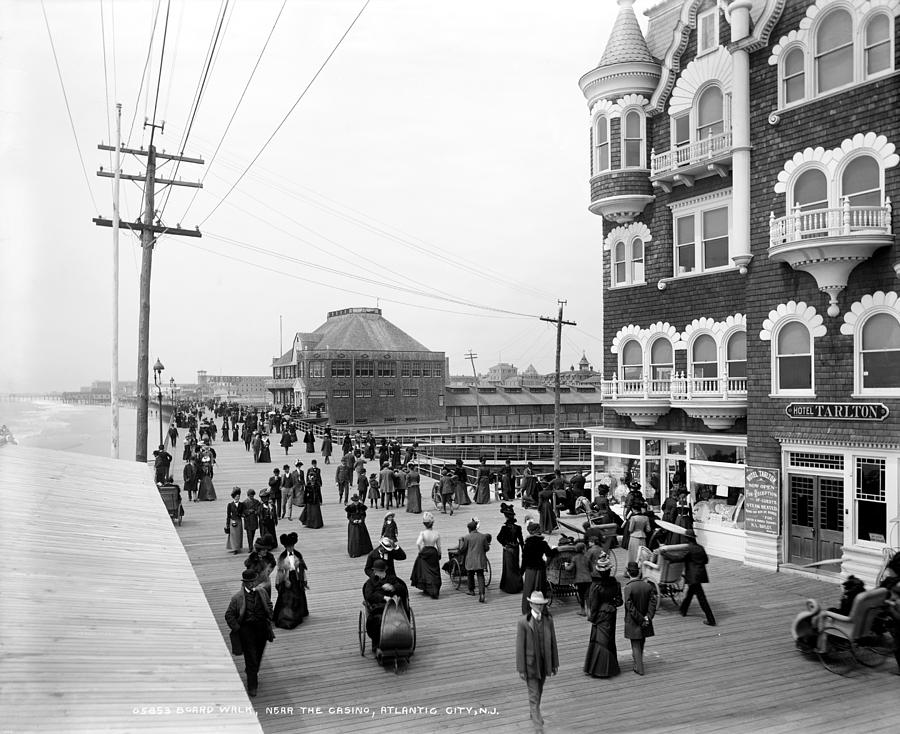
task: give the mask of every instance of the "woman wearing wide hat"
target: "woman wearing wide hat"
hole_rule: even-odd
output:
[[[546,573],[546,561],[557,553],[547,543],[541,532],[540,524],[531,521],[527,526],[529,537],[525,539],[523,547],[522,558],[523,584],[522,613],[527,614],[530,608],[528,599],[535,590],[547,595],[549,591]]]
[[[592,582],[589,593],[589,605],[588,620],[592,625],[589,643],[584,665],[584,672],[592,677],[605,678],[618,675],[620,671],[617,658],[615,639],[617,608],[623,604],[621,585],[611,574],[612,563],[605,554],[596,561],[592,570]]]
[[[521,593],[523,588],[522,573],[520,568],[519,557],[520,548],[524,547],[524,541],[521,527],[517,524],[514,510],[512,506],[501,502],[500,510],[505,518],[505,523],[498,533],[497,538],[503,549],[503,562],[500,586],[501,591],[511,594]]]
[[[244,511],[244,507],[241,501],[241,489],[238,487],[234,487],[231,496],[231,500],[226,507],[226,517],[225,530],[228,535],[227,538],[226,549],[231,550],[233,554],[241,553],[244,529],[242,520]]]
[[[423,515],[423,524],[425,528],[418,536],[416,543],[419,552],[413,567],[410,582],[413,587],[420,589],[434,599],[438,598],[442,582],[440,567],[441,549],[440,535],[433,530],[434,518],[432,513],[426,511]]]
[[[295,547],[298,540],[297,532],[280,535],[280,540],[284,548],[278,559],[276,578],[276,588],[278,596],[274,609],[274,625],[284,629],[292,629],[299,625],[309,613],[306,594],[308,588],[307,567],[302,555]]]

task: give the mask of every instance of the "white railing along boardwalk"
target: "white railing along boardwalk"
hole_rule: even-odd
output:
[[[716,158],[732,148],[732,133],[729,131],[710,136],[700,141],[679,145],[668,151],[657,154],[651,150],[651,175],[665,173],[676,169]]]
[[[677,373],[668,379],[651,379],[647,378],[627,380],[619,379],[615,377],[601,382],[602,400],[614,400],[622,398],[667,398],[671,400],[689,400],[693,398],[702,398],[715,397],[724,399],[747,396],[747,377],[731,377],[725,376],[706,378],[690,377],[682,373]]]
[[[770,247],[806,239],[846,236],[864,232],[890,234],[892,207],[888,196],[883,206],[871,207],[857,207],[849,205],[849,200],[845,198],[841,207],[802,211],[799,206],[795,206],[792,212],[786,216],[777,218],[770,212]]]

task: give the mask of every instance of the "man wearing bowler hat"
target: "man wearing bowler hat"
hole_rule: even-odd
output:
[[[546,678],[556,674],[559,666],[557,640],[553,620],[547,609],[548,601],[540,591],[534,591],[527,599],[531,609],[517,623],[516,665],[520,678],[524,680],[528,688],[531,720],[537,732],[542,732],[544,723],[540,710],[541,698]]]
[[[267,642],[274,639],[271,629],[272,605],[267,591],[263,587],[255,586],[256,574],[253,570],[248,569],[243,572],[241,589],[232,597],[224,618],[230,629],[238,635],[244,655],[248,695],[252,697],[257,696],[258,682],[258,672]]]

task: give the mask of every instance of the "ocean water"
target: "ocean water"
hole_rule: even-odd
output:
[[[111,410],[109,406],[74,405],[50,400],[32,401],[0,401],[0,424],[4,424],[11,430],[19,445],[59,450],[106,457],[111,457]],[[135,408],[119,407],[119,459],[134,460],[135,451],[137,415]],[[159,425],[157,414],[153,410],[148,421],[148,456],[158,444]]]

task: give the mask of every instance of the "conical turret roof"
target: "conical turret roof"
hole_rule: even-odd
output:
[[[633,9],[634,0],[618,0],[619,11],[598,67],[603,67],[621,63],[638,62],[654,62]]]

